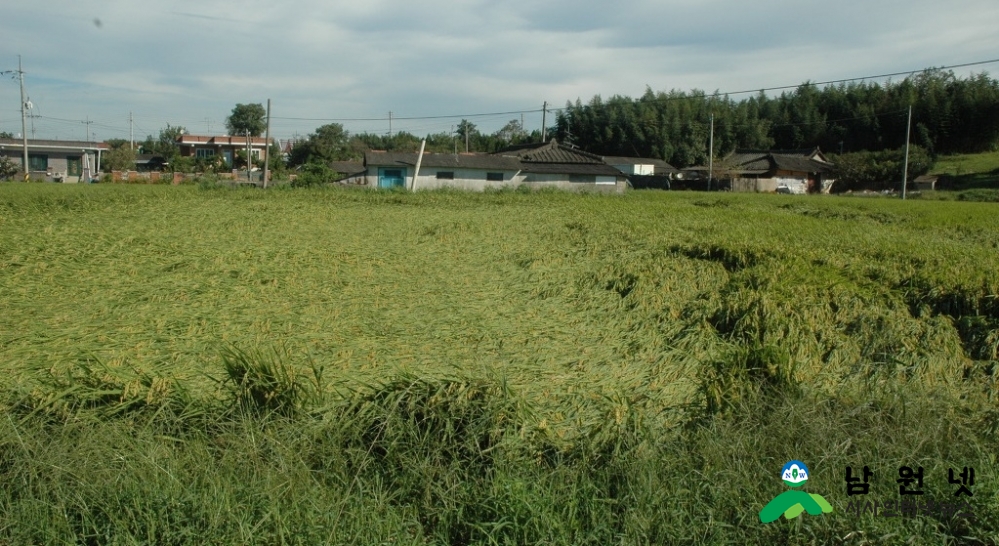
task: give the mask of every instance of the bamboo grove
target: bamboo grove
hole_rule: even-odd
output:
[[[912,143],[926,149],[931,155],[990,151],[999,146],[999,82],[985,73],[962,78],[949,71],[926,71],[900,81],[843,83],[822,88],[808,82],[777,96],[769,96],[762,91],[744,100],[702,90],[655,92],[650,88],[638,99],[617,95],[605,100],[596,95],[588,103],[570,102],[556,117],[557,138],[597,154],[662,158],[678,168],[706,163],[709,151],[710,117],[714,117],[714,152],[717,157],[738,148],[767,149],[797,149],[817,146],[829,153],[876,151],[899,148],[905,141],[908,106],[913,105]]]

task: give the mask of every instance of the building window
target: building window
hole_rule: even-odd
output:
[[[595,183],[596,179],[595,175],[591,175],[569,174],[569,182],[580,183]]]
[[[197,148],[196,151],[196,158],[210,158],[215,156],[215,149]]]
[[[82,176],[82,160],[81,156],[67,156],[67,176]]]
[[[503,173],[499,172],[488,172],[486,175],[486,181],[503,181],[504,179]]]
[[[48,156],[44,154],[30,154],[28,159],[29,161],[29,167],[30,171],[48,171]]]
[[[261,152],[261,150],[257,149],[252,149],[251,151],[252,155],[254,158],[259,160]]]
[[[438,171],[436,174],[436,178],[440,180],[454,180],[454,171]]]

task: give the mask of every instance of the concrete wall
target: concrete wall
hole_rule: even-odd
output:
[[[513,171],[492,171],[473,169],[429,168],[421,167],[419,175],[414,186],[415,190],[435,189],[445,187],[476,191],[482,191],[488,188],[516,187],[523,183],[524,176]],[[503,181],[490,181],[486,179],[488,172],[498,172],[503,174]],[[437,179],[437,172],[454,172],[454,179]],[[411,179],[413,168],[407,173]],[[407,178],[407,184],[411,180]]]
[[[788,188],[792,194],[807,194],[808,180],[806,176],[786,175],[778,175],[771,178],[734,178],[732,181],[732,191],[751,192],[765,192],[772,193],[777,191],[779,187],[784,186]]]
[[[525,179],[525,184],[536,189],[551,187],[565,190],[578,191],[596,191],[614,193],[622,193],[628,188],[627,179],[623,177],[600,176],[594,177],[595,182],[570,182],[568,175],[536,174],[531,173]]]
[[[475,191],[482,191],[488,188],[517,187],[523,185],[536,189],[551,187],[565,190],[582,191],[594,191],[624,193],[628,186],[626,177],[603,176],[593,177],[594,182],[570,182],[567,175],[539,174],[525,174],[520,172],[483,170],[476,169],[428,168],[421,167],[415,186],[415,190],[425,190],[446,187]],[[366,185],[371,188],[377,188],[379,179],[379,166],[369,166],[367,174],[343,180],[340,182]],[[503,172],[503,182],[485,180],[487,172]],[[405,171],[407,186],[412,183],[414,167],[398,167]],[[454,179],[437,179],[437,171],[454,172]]]

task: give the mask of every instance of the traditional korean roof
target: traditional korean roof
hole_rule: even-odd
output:
[[[558,143],[556,139],[552,139],[549,143],[525,145],[509,148],[492,155],[516,157],[524,162],[537,163],[605,164],[602,157]]]
[[[602,157],[558,143],[556,139],[552,139],[549,143],[518,146],[501,151],[493,155],[515,158],[519,159],[523,171],[528,173],[543,174],[573,174],[584,175],[613,176],[617,177],[624,176],[620,171],[606,163]]]
[[[715,167],[717,170],[732,171],[747,174],[763,174],[778,170],[808,173],[821,173],[828,172],[832,166],[817,147],[812,149],[766,151],[744,150],[738,150],[721,159]]]

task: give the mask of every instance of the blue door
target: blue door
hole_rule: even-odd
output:
[[[405,187],[405,170],[397,168],[379,168],[379,176],[378,187],[382,188]]]

